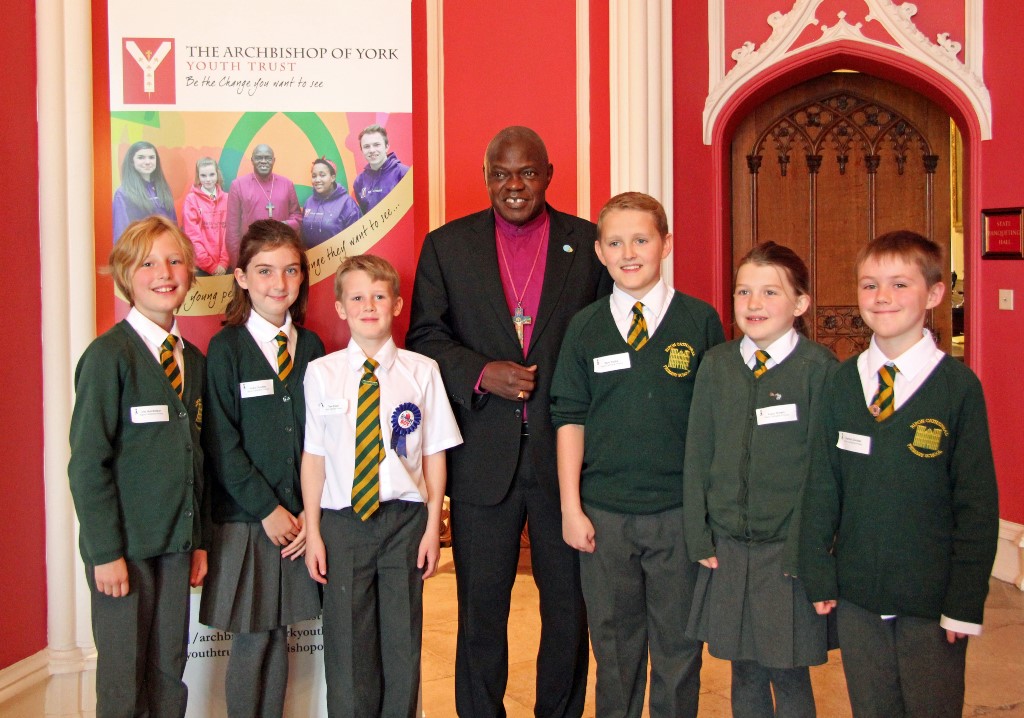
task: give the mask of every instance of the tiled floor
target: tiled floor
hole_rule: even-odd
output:
[[[984,635],[970,642],[967,672],[967,696],[964,716],[991,716],[1001,718],[1024,718],[1024,594],[1012,585],[993,580],[986,610]],[[450,551],[443,551],[440,573],[426,584],[424,602],[423,705],[426,718],[454,718],[454,663],[456,640],[456,609],[455,580]],[[537,592],[528,570],[528,560],[524,560],[514,590],[512,614],[510,618],[510,675],[505,704],[509,718],[527,718],[531,715],[534,696],[534,659],[539,638],[539,621],[537,617]],[[849,718],[850,714],[839,653],[834,651],[827,665],[811,669],[820,718]],[[729,664],[706,655],[703,672],[700,716],[708,718],[729,717]],[[0,718],[32,718],[45,715],[45,683],[37,688],[0,705]],[[584,717],[594,717],[593,683],[591,679]],[[591,676],[595,673],[592,659]]]

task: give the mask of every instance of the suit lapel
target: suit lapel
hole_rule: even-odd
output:
[[[474,240],[469,248],[471,256],[467,258],[466,271],[477,273],[476,282],[494,313],[495,321],[502,329],[503,333],[518,349],[519,343],[509,311],[501,279],[495,236],[495,225],[493,211],[485,213],[475,229]]]
[[[574,260],[578,252],[591,248],[579,246],[579,239],[568,225],[563,222],[558,213],[549,206],[550,224],[545,273],[537,316],[534,322],[528,356],[537,345],[555,309],[559,304]]]

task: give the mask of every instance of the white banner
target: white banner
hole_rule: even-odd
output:
[[[160,3],[125,0],[110,0],[109,27],[110,93],[111,111],[136,110],[142,105],[155,110],[208,111],[411,112],[411,8],[409,0],[292,0],[287,3],[187,0]]]

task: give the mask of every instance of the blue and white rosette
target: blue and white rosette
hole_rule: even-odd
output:
[[[402,457],[407,457],[406,437],[417,429],[421,422],[421,411],[416,405],[407,402],[400,405],[393,412],[391,418],[392,435],[391,440],[391,449],[395,451]]]

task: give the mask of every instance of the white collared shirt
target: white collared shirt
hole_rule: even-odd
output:
[[[898,369],[894,383],[894,410],[898,410],[921,386],[945,355],[936,345],[929,330],[924,329],[921,339],[897,358],[891,360],[879,349],[873,335],[868,349],[858,357],[857,365],[865,398],[865,405],[870,406],[878,387],[878,371],[884,364],[894,364]]]
[[[386,456],[380,466],[379,485],[379,501],[399,500],[425,502],[427,495],[422,468],[422,458],[461,444],[462,438],[449,402],[436,361],[425,356],[397,348],[390,338],[373,358],[381,364],[375,372],[380,385],[380,411],[382,435]],[[305,451],[325,457],[326,478],[321,499],[321,508],[337,510],[350,507],[355,458],[355,427],[359,387],[364,371],[365,354],[353,340],[345,348],[308,364],[304,382],[306,405]],[[406,456],[402,458],[392,446],[392,417],[398,407],[410,404],[420,413],[420,421],[406,437]]]
[[[764,365],[769,369],[775,367],[789,356],[796,347],[799,341],[799,336],[796,330],[792,328],[764,350],[770,357]],[[754,341],[745,336],[741,340],[739,349],[744,362],[752,371],[756,362],[755,353],[759,348]]]
[[[170,333],[144,315],[132,306],[126,317],[126,321],[142,338],[147,347],[160,366],[160,359],[161,346],[169,334],[173,334],[178,340],[174,349],[175,360],[177,363],[182,380],[184,383],[186,369],[184,359],[182,338],[175,318]]]
[[[278,368],[277,356],[278,352],[278,344],[276,338],[279,332],[284,331],[288,338],[287,347],[290,355],[294,362],[297,338],[297,332],[293,325],[290,313],[286,312],[284,325],[277,327],[265,319],[254,310],[251,310],[245,326],[248,331],[267,360],[276,375]]]
[[[674,291],[660,279],[643,298],[638,300],[620,288],[616,283],[610,296],[610,309],[617,328],[624,341],[627,339],[633,316],[632,308],[639,300],[643,305],[643,313],[649,337],[653,336],[671,301]]]

